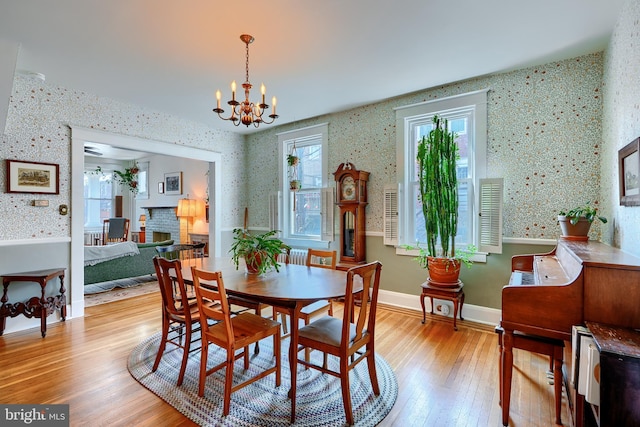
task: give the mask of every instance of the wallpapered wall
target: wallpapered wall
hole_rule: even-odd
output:
[[[603,128],[603,139],[607,148],[602,164],[601,183],[603,200],[611,207],[610,225],[602,239],[630,253],[640,256],[640,207],[627,207],[619,206],[618,172],[618,150],[640,136],[640,86],[638,78],[640,74],[640,1],[629,0],[625,4],[611,39],[605,61]]]
[[[267,193],[277,187],[277,132],[329,122],[329,169],[332,173],[342,161],[350,161],[359,169],[371,171],[366,228],[368,232],[381,232],[383,228],[383,187],[396,184],[396,136],[394,108],[482,89],[489,88],[488,97],[488,176],[505,178],[504,237],[555,239],[560,235],[556,220],[558,211],[588,202],[599,202],[599,176],[600,172],[603,54],[599,53],[558,62],[469,80],[418,92],[343,112],[307,120],[248,136],[248,169],[257,172],[250,177],[249,196],[251,226],[263,227],[268,224]],[[600,232],[598,225],[591,231],[596,239]]]
[[[195,147],[221,153],[224,167],[223,182],[225,206],[221,226],[229,228],[235,226],[246,203],[243,188],[246,178],[244,174],[244,137],[235,133],[213,129],[200,124],[135,106],[73,90],[52,86],[37,80],[16,76],[10,101],[6,129],[0,144],[0,159],[13,159],[60,164],[60,195],[48,195],[10,194],[4,192],[6,175],[4,160],[0,167],[0,214],[5,220],[0,222],[0,240],[7,240],[58,237],[68,237],[70,233],[70,217],[57,215],[58,204],[70,204],[70,125],[92,128],[114,133]],[[49,208],[35,208],[29,204],[36,198],[47,199],[50,203]]]

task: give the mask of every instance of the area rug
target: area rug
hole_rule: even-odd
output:
[[[189,359],[183,383],[180,387],[176,386],[182,354],[180,349],[166,351],[156,372],[150,372],[160,343],[160,332],[145,340],[134,348],[128,360],[129,373],[140,383],[194,422],[202,426],[289,426],[291,407],[287,394],[290,387],[290,374],[288,366],[288,339],[282,342],[282,375],[280,387],[275,387],[275,373],[231,394],[230,414],[222,418],[224,380],[224,369],[208,376],[204,397],[197,396],[200,359],[199,351],[193,352]],[[299,366],[297,379],[296,422],[293,426],[346,426],[339,378]],[[381,356],[376,355],[376,365],[381,394],[377,397],[372,392],[366,361],[361,362],[350,373],[350,383],[355,426],[375,426],[387,415],[395,403],[398,392],[397,380],[390,366]],[[260,354],[251,356],[250,369],[245,374],[240,361],[236,363],[234,374],[234,384],[273,364],[272,339],[265,339],[260,342]],[[211,345],[208,366],[213,366],[225,359],[225,352]],[[322,354],[314,350],[311,357],[315,362],[322,361]],[[332,370],[337,368],[337,359],[329,356],[329,366]]]
[[[93,306],[130,298],[156,292],[159,294],[159,289],[158,282],[154,280],[150,282],[144,283],[133,287],[121,288],[115,288],[109,291],[90,294],[85,294],[84,298],[85,308]]]
[[[115,288],[127,288],[137,286],[141,284],[146,283],[157,280],[155,275],[144,275],[144,276],[108,281],[85,285],[84,288],[84,293],[85,295],[109,291]]]

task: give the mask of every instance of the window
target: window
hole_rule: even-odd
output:
[[[458,231],[456,237],[456,245],[463,248],[471,244],[479,246],[479,236],[478,208],[474,200],[474,190],[479,188],[480,179],[486,177],[486,108],[487,90],[422,103],[396,109],[396,124],[398,131],[397,141],[399,181],[401,190],[398,206],[398,236],[397,243],[401,245],[413,245],[426,242],[426,234],[419,196],[416,152],[418,141],[432,129],[434,115],[448,120],[448,128],[457,134],[457,140],[460,150],[460,158],[457,163],[457,172],[459,187],[459,210]]]
[[[97,173],[95,167],[85,170],[84,179],[84,217],[85,219],[84,228],[92,228],[101,229],[104,219],[112,218],[114,193],[115,190],[112,177],[112,171],[107,171],[103,170],[101,173]]]
[[[135,198],[138,199],[149,199],[148,173],[149,167],[149,162],[137,162],[139,169],[137,180],[138,182],[138,192]]]
[[[282,221],[280,228],[283,238],[316,241],[321,241],[325,240],[323,216],[325,211],[324,194],[323,190],[327,184],[327,125],[323,124],[290,132],[279,134],[281,181],[280,190],[284,196],[280,199],[281,203]],[[288,166],[287,155],[294,155],[298,157],[298,163],[294,166]],[[299,181],[299,189],[291,191],[290,181]]]

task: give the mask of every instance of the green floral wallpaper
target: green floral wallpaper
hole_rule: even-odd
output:
[[[489,177],[505,178],[504,211],[504,237],[550,239],[558,238],[557,211],[587,202],[599,203],[600,177],[603,53],[598,53],[534,67],[485,76],[413,93],[346,111],[271,129],[248,136],[248,152],[250,225],[264,228],[268,223],[268,193],[277,189],[277,132],[299,128],[323,122],[329,122],[329,169],[332,173],[342,161],[350,161],[358,168],[371,172],[369,186],[370,204],[367,209],[367,232],[383,232],[382,201],[384,186],[396,184],[396,136],[394,108],[411,104],[488,88],[488,151],[487,166]],[[599,225],[591,230],[596,239],[600,232]]]

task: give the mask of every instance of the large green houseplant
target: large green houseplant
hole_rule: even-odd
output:
[[[279,272],[278,256],[290,247],[275,237],[278,231],[274,230],[259,234],[251,234],[246,229],[237,228],[233,230],[234,237],[233,243],[229,251],[232,255],[232,259],[237,269],[239,268],[240,258],[245,259],[247,272],[254,274],[262,274],[274,269]]]
[[[459,201],[456,163],[459,157],[459,148],[456,142],[457,137],[454,132],[448,130],[448,120],[434,116],[433,120],[434,126],[427,136],[423,136],[418,144],[417,151],[419,193],[425,222],[426,240],[426,255],[421,250],[421,258],[426,260],[426,264],[429,271],[429,281],[433,284],[456,286],[458,282],[461,259],[466,263],[470,262],[468,252],[456,257],[455,241],[458,223],[458,209]]]

